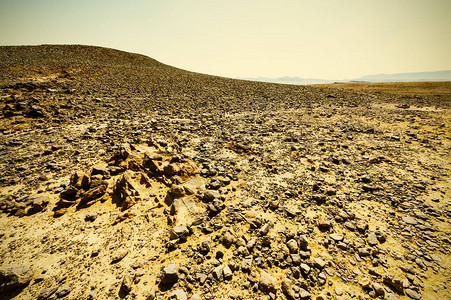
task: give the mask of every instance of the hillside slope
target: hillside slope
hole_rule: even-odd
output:
[[[451,144],[450,102],[440,97],[401,95],[244,81],[194,73],[168,66],[145,56],[92,46],[40,46],[0,47],[0,299],[369,299],[446,299],[451,297],[451,225],[451,163],[449,155]]]

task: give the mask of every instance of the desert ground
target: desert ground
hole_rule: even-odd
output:
[[[274,84],[230,79],[189,72],[165,65],[146,56],[98,47],[37,45],[0,48],[0,299],[388,299],[451,299],[451,154],[451,111],[450,84],[439,83],[442,92],[429,92],[422,84],[373,89],[372,84],[349,89],[339,84],[318,87]]]

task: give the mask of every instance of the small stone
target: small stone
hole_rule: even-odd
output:
[[[309,274],[310,270],[311,270],[310,266],[304,263],[301,263],[300,265],[301,271],[305,274]]]
[[[223,276],[223,272],[224,266],[222,265],[220,265],[214,268],[212,274],[213,272],[213,277],[218,280],[222,280]]]
[[[244,259],[243,260],[241,265],[241,269],[245,272],[249,272],[251,268],[252,264],[252,258],[246,258]]]
[[[319,258],[314,258],[313,260],[314,266],[320,269],[324,268],[325,264],[326,264],[323,259]]]
[[[301,256],[298,254],[291,254],[290,256],[293,264],[296,265],[300,265],[301,261]]]
[[[126,296],[129,292],[130,293],[132,286],[132,279],[130,275],[128,274],[126,274],[123,279],[122,281],[121,290]]]
[[[95,166],[97,167],[93,167],[91,171],[91,176],[98,175],[103,175],[101,176],[109,175],[109,172],[106,166]]]
[[[38,296],[38,300],[42,300],[47,299],[55,293],[58,289],[57,285],[52,287],[49,287],[42,290]]]
[[[296,298],[295,293],[293,289],[293,284],[291,280],[287,278],[285,278],[282,282],[282,291],[284,292],[288,299],[294,299]]]
[[[71,292],[71,287],[69,285],[65,285],[61,287],[57,290],[56,294],[57,298],[61,298],[67,295]]]
[[[384,276],[383,281],[386,285],[388,285],[392,287],[399,293],[403,293],[404,289],[403,287],[403,283],[401,279],[390,274],[388,274]]]
[[[55,144],[51,146],[51,151],[57,151],[63,148],[63,146],[58,144]]]
[[[311,297],[311,293],[306,290],[302,288],[300,288],[299,293],[300,300],[301,299],[310,299]]]
[[[360,257],[366,257],[371,255],[370,250],[371,249],[365,248],[358,248],[357,251],[358,249],[358,253]]]
[[[213,190],[207,190],[204,192],[204,196],[203,199],[207,201],[211,201],[215,199],[220,198],[220,194],[219,191]]]
[[[180,300],[187,300],[187,295],[185,291],[181,289],[177,289],[173,291],[172,291],[169,296],[169,299]]]
[[[269,231],[270,227],[270,225],[271,224],[267,223],[261,227],[260,230],[260,234],[263,235],[267,235]]]
[[[222,180],[222,183],[225,185],[229,185],[231,181],[231,179],[230,178],[226,176],[226,178],[225,176]]]
[[[97,299],[97,295],[95,291],[92,290],[88,292],[87,296],[87,300],[95,300]]]
[[[416,219],[412,217],[403,217],[402,219],[404,223],[411,225],[416,225],[418,223]]]
[[[370,288],[371,284],[371,282],[368,278],[364,277],[363,277],[359,279],[359,283],[362,287],[363,288],[367,289]]]
[[[221,186],[220,182],[217,180],[212,181],[209,185],[209,188],[213,190],[218,190]]]
[[[339,296],[341,296],[344,292],[342,288],[340,287],[335,287],[335,294]]]
[[[50,179],[44,174],[41,175],[37,178],[41,181],[47,181]]]
[[[128,253],[128,250],[124,249],[120,249],[112,255],[112,263],[114,263],[118,262],[124,258]]]
[[[411,298],[416,300],[421,299],[421,295],[415,291],[410,289],[406,289],[405,292],[405,294]]]
[[[202,273],[196,273],[196,279],[199,281],[201,285],[204,284],[208,277],[206,274]]]
[[[305,259],[309,258],[311,254],[311,251],[300,251],[299,253],[302,258]]]
[[[308,246],[308,239],[306,235],[300,235],[298,239],[298,243],[299,247],[300,247],[304,248]]]
[[[374,232],[370,232],[367,237],[367,241],[370,246],[376,246],[378,244],[378,240],[376,234]]]
[[[95,212],[89,212],[85,217],[85,221],[93,222],[96,218],[97,217],[97,213]]]
[[[174,264],[169,264],[169,265],[163,268],[161,274],[161,281],[163,285],[169,285],[174,283],[177,282],[177,281],[179,277],[178,273],[178,269],[176,265]]]
[[[333,239],[333,240],[339,242],[337,241],[342,241],[344,238],[343,234],[337,233],[332,233],[331,235],[330,233],[330,238]]]
[[[199,294],[195,293],[191,296],[190,300],[202,300],[202,298]]]
[[[270,293],[271,292],[275,293],[277,290],[277,284],[276,279],[266,272],[262,270],[260,274],[259,285],[260,290],[264,292]]]
[[[332,226],[332,222],[331,219],[324,217],[320,217],[319,219],[318,217],[317,223],[318,227],[322,229],[327,229],[331,227]]]
[[[229,266],[225,266],[223,270],[223,275],[225,280],[228,280],[232,279],[233,274],[232,271]]]
[[[253,249],[256,244],[257,240],[254,236],[253,238],[250,239],[246,245],[247,248],[250,252]]]
[[[291,254],[292,253],[297,253],[299,251],[299,247],[297,242],[295,241],[297,240],[292,239],[287,242],[287,246],[289,249]]]
[[[269,202],[269,206],[273,209],[277,209],[279,206],[279,202],[275,200],[270,200]]]
[[[358,220],[356,224],[356,228],[361,232],[365,232],[368,228],[368,222],[365,220],[361,219],[359,220]]]
[[[38,197],[33,198],[32,208],[34,212],[38,212],[43,210],[47,205],[49,202],[49,201],[46,197],[42,196],[38,196]]]
[[[171,240],[180,239],[185,240],[189,234],[189,231],[187,227],[183,226],[177,226],[179,225],[172,227],[170,234],[170,238]]]
[[[375,282],[374,281],[371,285],[377,296],[378,295],[384,295],[385,291],[383,287],[379,283]]]
[[[200,252],[204,253],[205,254],[209,252],[211,247],[211,238],[207,238],[207,239],[203,241],[199,247]]]
[[[222,240],[222,242],[225,247],[228,248],[237,241],[236,240],[236,239],[234,235],[233,235],[228,231],[223,235]]]

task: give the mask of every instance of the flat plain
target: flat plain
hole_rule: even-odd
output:
[[[451,100],[451,81],[444,81],[442,82],[399,82],[377,83],[357,83],[353,82],[345,83],[323,84],[312,85],[318,87],[360,91],[375,93],[389,93],[407,96],[407,97],[424,96],[432,96],[442,98],[446,100]]]

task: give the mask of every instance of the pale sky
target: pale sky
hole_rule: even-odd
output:
[[[229,77],[266,77],[297,76],[307,78],[336,79],[351,79],[370,74],[437,71],[451,69],[451,0],[316,0],[312,1],[294,0],[184,0],[4,0],[0,0],[0,45],[79,44],[103,46],[146,55],[173,66],[192,71]]]

